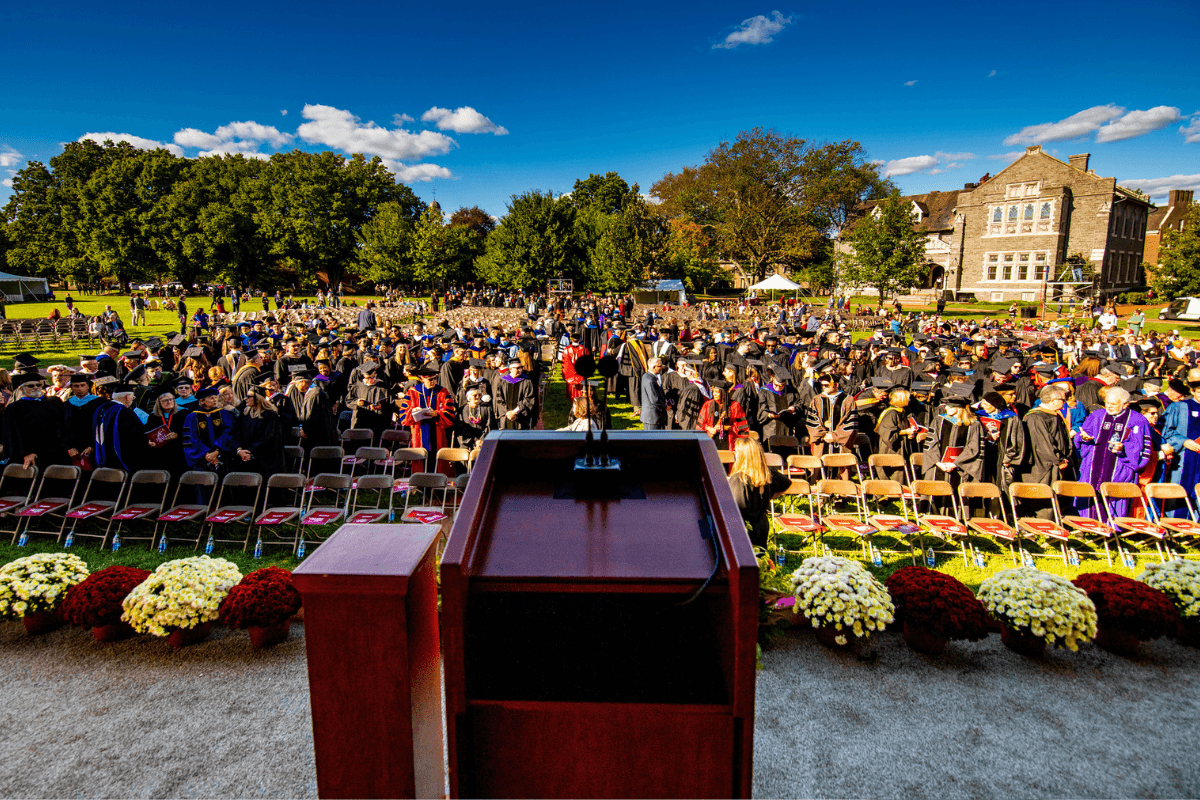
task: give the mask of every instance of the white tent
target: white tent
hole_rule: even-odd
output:
[[[39,300],[49,298],[50,292],[47,280],[40,278],[22,277],[0,272],[0,292],[7,302],[20,302],[26,300]]]
[[[801,289],[800,285],[777,273],[772,275],[768,278],[754,285],[748,287],[748,290],[761,291],[767,290],[772,291],[792,291]]]

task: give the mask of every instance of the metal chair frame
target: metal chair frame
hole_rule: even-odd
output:
[[[180,524],[194,521],[203,516],[207,516],[211,510],[217,495],[218,478],[215,472],[193,470],[182,473],[173,495],[170,508],[160,513],[155,521],[153,536],[159,536],[159,525],[163,526],[161,536],[166,537],[166,526],[170,524]],[[199,490],[208,489],[208,500],[204,503],[179,503],[180,495],[185,488]],[[174,515],[182,511],[187,512],[177,520],[162,520],[163,516]]]
[[[169,470],[139,470],[129,477],[124,506],[111,512],[109,516],[109,524],[105,531],[107,536],[115,522],[117,526],[113,536],[120,536],[126,523],[138,521],[149,521],[150,514],[162,514],[171,480]],[[139,486],[156,486],[160,488],[157,500],[133,502],[134,490]],[[123,536],[124,540],[148,540],[152,548],[155,538],[154,525],[149,536]],[[137,515],[126,519],[114,519],[127,512],[132,512],[137,509],[143,509]]]
[[[256,511],[262,492],[263,482],[261,474],[249,472],[231,472],[226,475],[222,481],[215,505],[203,524],[196,542],[196,549],[199,549],[201,541],[205,540],[204,531],[207,526],[209,537],[216,543],[242,543],[244,552],[248,549]],[[224,505],[224,495],[229,488],[240,489],[254,488],[254,499],[250,505]],[[243,539],[226,538],[217,538],[215,534],[217,525],[245,525]],[[212,517],[225,512],[235,512],[235,516],[226,522],[211,521]]]
[[[70,535],[77,537],[97,538],[101,539],[101,549],[107,545],[112,513],[120,506],[126,490],[129,477],[124,470],[113,468],[97,468],[91,473],[83,495],[79,502],[65,511],[58,535],[58,541],[62,540],[67,521],[71,521]],[[104,509],[83,519],[95,522],[107,521],[102,534],[83,533],[76,530],[81,518],[71,518],[71,514],[84,508],[89,505],[102,506]],[[100,500],[90,499],[94,489],[106,485],[111,486],[117,484],[117,494],[115,500]]]

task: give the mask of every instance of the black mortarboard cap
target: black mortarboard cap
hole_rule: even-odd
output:
[[[188,358],[197,358],[203,356],[203,350],[197,346],[192,346],[183,352],[183,357]]]
[[[933,382],[925,381],[918,381],[912,383],[910,388],[912,392],[919,393],[928,393],[932,391],[934,385]]]
[[[871,380],[873,389],[889,389],[894,387],[895,385],[894,381],[884,377],[873,377]]]

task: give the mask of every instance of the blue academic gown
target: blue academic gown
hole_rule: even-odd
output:
[[[212,450],[219,450],[227,464],[239,445],[234,431],[236,419],[232,413],[224,409],[216,409],[212,411],[195,410],[185,418],[183,450],[189,469],[198,470],[210,469],[204,458]]]
[[[1185,440],[1200,438],[1200,403],[1191,397],[1169,404],[1164,412],[1162,426],[1164,443],[1172,447],[1175,452],[1167,481],[1184,486],[1194,506],[1196,502],[1195,487],[1200,478],[1200,454],[1186,449],[1184,445]],[[1186,506],[1178,506],[1169,513],[1171,517],[1186,518],[1188,514]]]

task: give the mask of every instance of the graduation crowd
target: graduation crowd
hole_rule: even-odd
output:
[[[406,430],[412,446],[428,449],[427,472],[438,469],[434,456],[440,447],[476,448],[491,430],[541,427],[542,388],[554,358],[561,362],[574,431],[600,425],[610,404],[627,397],[645,429],[699,429],[736,454],[730,477],[741,506],[761,508],[788,480],[765,467],[764,447],[782,454],[851,452],[864,464],[870,454],[921,455],[920,476],[952,482],[987,481],[1005,491],[1014,481],[1049,484],[1056,480],[1179,483],[1191,493],[1200,474],[1200,375],[1195,354],[1174,349],[1160,362],[1149,359],[1164,348],[1106,335],[1079,340],[1067,329],[1047,333],[1015,330],[1013,321],[984,324],[942,317],[897,318],[856,342],[835,312],[755,311],[752,322],[717,313],[679,319],[660,307],[635,305],[632,297],[521,296],[525,304],[478,294],[453,297],[438,321],[401,324],[375,306],[308,313],[299,323],[271,316],[164,339],[133,340],[123,353],[113,345],[71,367],[59,364],[43,369],[34,355],[21,353],[10,376],[0,375],[2,455],[10,464],[165,469],[176,479],[186,470],[283,472],[285,445],[331,446],[346,428],[367,429],[380,445],[387,430]],[[613,358],[618,366],[602,392],[575,369],[583,355]],[[747,514],[753,538],[765,538],[760,514]],[[1087,506],[1080,514],[1104,517],[1103,507]],[[1113,513],[1125,514],[1127,501],[1118,500]]]

